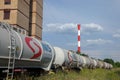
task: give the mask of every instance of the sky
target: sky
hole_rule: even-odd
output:
[[[78,36],[77,29],[77,24],[80,24],[81,26],[81,35],[80,33],[81,39],[81,52],[86,54],[90,56],[95,58],[100,59],[110,58],[116,61],[120,61],[120,0],[43,0],[43,31],[42,35],[43,37],[43,41],[47,41],[48,42],[53,46],[57,46],[65,49],[72,50],[77,50],[77,34]]]

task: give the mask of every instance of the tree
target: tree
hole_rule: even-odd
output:
[[[115,65],[115,67],[120,67],[120,62],[116,62]]]
[[[106,62],[112,64],[114,67],[115,65],[114,60],[107,58],[103,60],[105,61],[103,62]]]

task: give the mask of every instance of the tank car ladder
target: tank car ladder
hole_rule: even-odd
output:
[[[7,29],[9,32],[10,39],[9,37],[10,41],[10,46],[8,47],[9,49],[9,57],[8,66],[7,75],[7,79],[5,80],[13,80],[14,68],[15,64],[15,60],[16,48],[16,41],[12,31],[10,30],[12,30],[10,25],[5,23],[4,25]]]
[[[7,30],[9,34],[10,45],[8,46],[9,50],[9,56],[8,65],[7,74],[7,78],[5,79],[9,80],[13,80],[14,68],[15,64],[15,60],[16,48],[16,42],[14,34],[13,34],[11,25],[8,24],[4,22],[0,22],[0,24],[3,28]]]

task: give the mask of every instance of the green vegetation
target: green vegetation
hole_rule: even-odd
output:
[[[83,69],[82,71],[78,72],[77,72],[73,70],[65,72],[59,71],[55,74],[56,73],[51,72],[48,74],[37,77],[31,76],[32,77],[24,75],[23,75],[20,77],[16,79],[13,80],[120,80],[120,68],[116,68],[111,70],[101,69],[93,69],[95,70],[87,69]]]
[[[120,67],[120,62],[115,62],[115,67]]]
[[[120,67],[120,62],[114,62],[114,60],[107,58],[105,59],[104,60],[104,61],[113,65],[113,67]]]
[[[94,70],[84,69],[78,73],[78,72],[72,71],[66,72],[68,73],[61,72],[61,71],[56,74],[47,74],[47,75],[36,78],[36,80],[120,80],[120,68],[116,69],[109,70],[101,69],[96,69]]]

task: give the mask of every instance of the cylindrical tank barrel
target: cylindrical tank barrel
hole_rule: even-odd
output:
[[[10,35],[14,36],[15,42],[15,46],[16,50],[15,55],[15,67],[33,67],[42,68],[46,70],[49,70],[52,63],[52,62],[54,55],[54,51],[53,49],[48,43],[40,41],[35,38],[26,36],[18,33],[11,29],[10,30],[10,25],[7,24],[7,25],[4,23],[0,23],[0,67],[7,67],[8,63],[8,60],[10,56],[9,55],[9,50],[10,52],[9,48],[11,47],[10,43],[11,45],[10,39],[11,41]]]
[[[65,61],[65,55],[63,49],[62,49],[58,47],[54,47],[55,52],[55,56],[53,64],[57,66],[62,66]]]

